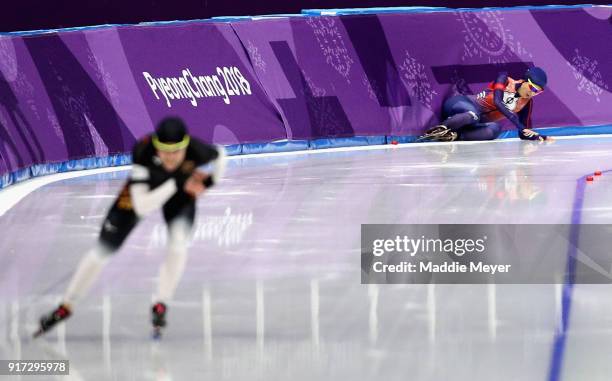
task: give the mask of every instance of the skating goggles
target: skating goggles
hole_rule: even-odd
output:
[[[152,140],[153,146],[158,150],[168,152],[172,152],[180,150],[186,148],[189,144],[190,138],[187,134],[180,142],[172,143],[164,143],[160,141],[156,135],[153,135]]]
[[[528,80],[530,91],[534,93],[534,94],[538,94],[544,91],[543,88],[535,84],[528,79]]]

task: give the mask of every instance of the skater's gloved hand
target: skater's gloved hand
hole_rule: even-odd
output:
[[[530,129],[521,129],[523,130],[519,130],[519,136],[521,140],[539,141],[543,141],[547,140],[547,137],[536,132]]]
[[[209,176],[203,172],[196,170],[191,175],[185,182],[183,189],[185,192],[195,198],[201,195],[206,189],[205,185],[205,181]]]
[[[210,188],[215,185],[215,183],[213,179],[213,176],[207,173],[197,171],[196,175],[196,179],[199,180],[204,187],[206,189]]]
[[[213,176],[209,174],[205,174],[205,177],[202,182],[205,188],[207,188],[207,189],[212,187],[216,184],[215,183],[213,179]]]

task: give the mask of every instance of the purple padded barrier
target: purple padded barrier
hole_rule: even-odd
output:
[[[285,139],[314,142],[336,137],[415,136],[436,122],[442,101],[449,95],[477,93],[503,69],[518,78],[530,64],[545,67],[549,76],[549,88],[534,100],[534,122],[536,127],[603,125],[612,123],[612,7],[589,6],[582,8],[548,8],[353,15],[257,19],[222,23],[210,21],[100,28],[29,35],[0,35],[0,186],[12,182],[7,174],[36,164],[59,163],[90,157],[101,157],[129,152],[135,139],[152,130],[153,124],[168,113],[182,116],[193,129],[195,135],[212,142],[225,144],[264,143]]]
[[[381,14],[268,19],[231,24],[247,49],[258,76],[272,100],[279,108],[293,138],[306,139],[334,136],[367,135],[415,135],[439,121],[439,111],[444,98],[458,93],[471,94],[480,92],[503,70],[520,79],[529,65],[543,66],[549,75],[549,86],[545,92],[534,99],[534,123],[536,127],[609,124],[612,120],[612,28],[610,7],[586,7],[571,9],[548,8]]]
[[[87,157],[129,152],[135,139],[151,131],[154,124],[166,114],[181,115],[192,128],[194,135],[209,141],[225,144],[272,141],[286,138],[286,132],[280,118],[256,79],[244,49],[229,24],[205,22],[155,26],[116,27],[25,36],[0,36],[0,175],[38,163],[62,162]]]

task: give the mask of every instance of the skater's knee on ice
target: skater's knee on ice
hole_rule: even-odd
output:
[[[460,132],[459,140],[467,141],[477,141],[494,140],[500,135],[501,131],[501,127],[498,123],[491,122],[487,123],[480,123],[465,129]]]
[[[478,139],[471,139],[474,140],[483,140],[481,141],[489,140],[493,140],[499,135],[494,133],[496,132],[487,129],[483,131],[482,131]]]
[[[497,123],[488,123],[488,127],[487,127],[489,130],[491,138],[488,140],[493,140],[497,138],[501,133],[501,125]]]

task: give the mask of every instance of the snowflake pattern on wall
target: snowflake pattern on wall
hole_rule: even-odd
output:
[[[82,118],[83,114],[89,113],[88,107],[87,100],[84,94],[75,95],[71,93],[70,89],[65,85],[62,88],[63,95],[58,98],[59,102],[70,117],[74,124],[79,126],[83,126],[83,120]]]
[[[318,125],[323,127],[324,131],[321,132],[325,135],[336,135],[342,132],[342,128],[336,118],[334,111],[326,100],[321,98],[328,93],[322,88],[317,86],[311,78],[302,70],[302,74],[312,96],[310,97],[306,97],[306,102],[308,105],[308,109],[312,111],[311,117],[317,118],[319,120]]]
[[[7,129],[10,124],[9,123],[7,116],[5,114],[6,110],[3,106],[1,109],[0,107],[0,128],[4,127],[4,129]],[[0,142],[0,144],[3,144],[3,142]]]
[[[96,58],[93,54],[88,54],[88,64],[93,70],[98,81],[104,83],[106,91],[108,95],[111,99],[115,99],[119,98],[119,92],[118,87],[112,78],[111,74],[104,68],[104,63]]]
[[[1,71],[5,81],[9,83],[12,90],[23,98],[26,106],[34,115],[39,121],[40,118],[37,105],[34,99],[35,92],[34,87],[24,73],[19,71],[17,62],[15,49],[10,39],[6,38],[0,38],[0,71]],[[25,111],[23,106],[21,106],[23,112]]]
[[[65,140],[63,132],[60,126],[56,116],[54,112],[48,108],[46,109],[47,113],[47,118],[52,127],[55,134],[62,142],[65,146]]]
[[[324,136],[336,136],[342,132],[342,128],[339,123],[334,117],[333,111],[329,103],[322,99],[309,99],[308,102],[310,111],[312,111],[311,116],[314,125],[320,126],[321,130],[317,132]]]
[[[2,140],[0,140],[0,160],[3,161],[6,169],[12,170],[12,166],[11,162],[10,157],[14,158],[16,153],[8,150],[9,145]],[[8,130],[9,123],[6,115],[5,114],[5,108],[0,106],[0,129],[4,130],[4,133],[11,134]],[[13,163],[15,163],[15,160],[13,160]]]
[[[312,97],[306,97],[306,102],[311,113],[311,118],[317,118],[311,122],[315,125],[321,126],[322,130],[319,132],[323,135],[335,136],[343,132],[342,124],[337,120],[335,110],[325,98],[326,90],[315,85],[311,78],[303,71],[302,72],[303,76],[310,90]]]
[[[463,24],[464,48],[462,62],[472,58],[487,58],[489,63],[505,63],[514,60],[514,54],[524,59],[531,59],[533,56],[523,46],[520,41],[516,40],[509,29],[504,26],[504,18],[501,11],[487,11],[485,12],[455,12],[457,19]]]
[[[438,94],[432,87],[431,82],[427,74],[425,65],[417,61],[417,59],[411,56],[409,52],[406,49],[404,61],[399,65],[401,80],[407,88],[410,95],[417,98],[423,105],[429,109],[431,109],[431,104],[434,96]]]
[[[18,73],[15,81],[11,85],[16,93],[18,93],[25,99],[25,103],[37,120],[40,120],[40,116],[38,110],[37,104],[34,99],[35,91],[34,86],[30,82],[24,73]]]
[[[28,99],[26,102],[27,106],[30,110],[36,119],[39,120],[41,119],[38,111],[38,107],[36,103],[33,99]]]
[[[30,98],[34,96],[34,87],[27,78],[24,73],[18,73],[15,80],[12,84],[14,90],[25,98]]]
[[[326,90],[315,85],[311,78],[302,70],[302,73],[305,80],[311,92],[314,97],[321,97],[326,95]]]
[[[5,78],[6,81],[11,82],[17,77],[18,71],[18,67],[17,63],[15,50],[12,42],[10,38],[0,38],[0,70]]]
[[[567,64],[572,69],[574,77],[577,81],[577,91],[594,96],[597,102],[601,102],[600,96],[604,90],[609,90],[607,85],[604,80],[600,70],[598,68],[599,62],[581,54],[579,49],[575,48],[575,54]]]
[[[87,98],[84,93],[77,94],[73,94],[70,88],[67,84],[63,84],[61,88],[62,94],[58,96],[58,100],[65,111],[65,114],[69,116],[74,127],[73,131],[78,131],[78,139],[87,152],[94,152],[94,148],[91,141],[91,136],[88,127],[85,123],[83,116],[84,115],[90,116],[89,105],[88,107]]]
[[[464,77],[459,75],[458,71],[455,69],[452,74],[450,80],[452,87],[453,93],[456,94],[468,95],[473,93],[469,87]]]
[[[374,79],[369,79],[365,74],[362,78],[362,83],[366,88],[369,98],[377,103],[378,103],[378,99],[382,98],[381,92],[378,84],[376,80]]]
[[[312,28],[322,53],[325,58],[327,64],[331,65],[350,85],[349,75],[354,61],[350,56],[347,48],[335,18],[327,17],[310,17],[306,19],[306,23]]]
[[[247,51],[250,57],[252,64],[257,68],[264,72],[266,72],[266,67],[267,65],[257,47],[249,40],[247,42]]]
[[[94,146],[96,156],[108,156],[108,148],[106,144],[89,118],[87,114],[83,114],[84,119],[87,126],[91,135]]]

